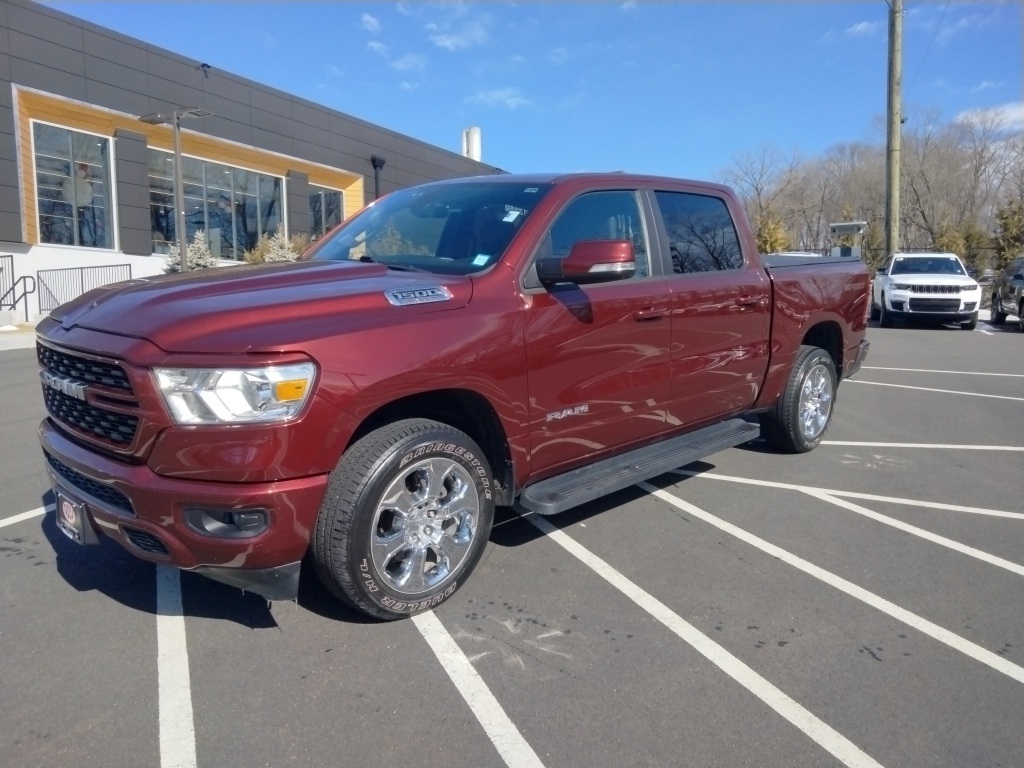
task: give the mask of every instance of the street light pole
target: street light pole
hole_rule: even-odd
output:
[[[173,164],[173,196],[175,212],[175,241],[179,249],[180,267],[181,272],[188,272],[187,247],[183,186],[183,168],[180,135],[180,118],[185,117],[204,117],[213,115],[211,111],[197,107],[180,107],[170,112],[160,112],[148,114],[140,117],[140,121],[150,124],[168,124],[172,127],[174,160]]]

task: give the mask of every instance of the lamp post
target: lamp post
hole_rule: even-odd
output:
[[[173,194],[175,213],[175,240],[179,248],[180,268],[182,272],[188,271],[187,256],[187,243],[185,235],[185,220],[183,186],[183,173],[180,140],[180,121],[182,117],[204,117],[213,115],[211,111],[197,107],[180,107],[168,112],[157,112],[141,116],[139,120],[148,124],[168,124],[172,128],[174,152],[174,161]]]

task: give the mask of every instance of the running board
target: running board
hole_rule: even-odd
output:
[[[735,418],[673,438],[606,459],[536,483],[524,489],[520,497],[520,505],[538,515],[552,515],[593,500],[693,462],[724,449],[755,439],[759,434],[759,427],[742,419]]]

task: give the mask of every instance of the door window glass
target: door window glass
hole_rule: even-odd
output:
[[[543,246],[542,255],[563,258],[567,257],[576,242],[591,240],[627,240],[633,244],[636,264],[635,277],[646,277],[649,273],[648,249],[644,227],[635,191],[598,191],[584,194],[572,201],[554,223]]]
[[[679,192],[657,191],[655,196],[663,218],[669,241],[673,271],[677,273],[693,273],[740,269],[743,265],[742,253],[732,218],[724,201],[716,197]]]

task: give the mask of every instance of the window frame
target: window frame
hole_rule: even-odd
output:
[[[689,188],[658,185],[650,188],[649,192],[658,230],[659,245],[662,251],[661,258],[665,274],[672,279],[695,278],[704,275],[719,275],[740,272],[747,268],[749,262],[743,239],[736,222],[736,214],[730,204],[730,198],[707,188]],[[721,204],[732,226],[733,237],[740,259],[739,266],[724,269],[717,269],[687,272],[675,272],[672,264],[671,243],[663,211],[657,200],[658,193],[673,194],[680,194],[714,200]]]
[[[36,241],[39,246],[83,250],[90,253],[101,252],[119,252],[119,223],[117,213],[116,143],[114,136],[70,127],[55,122],[30,117],[28,122],[31,145],[31,176],[35,213]],[[106,202],[109,223],[107,229],[109,245],[104,246],[43,242],[42,210],[40,205],[36,137],[35,127],[37,124],[59,129],[74,134],[99,138],[107,141],[106,160],[107,184],[108,188]]]
[[[289,237],[290,229],[288,218],[288,181],[287,176],[264,172],[247,166],[183,152],[181,156],[184,165],[184,160],[193,160],[202,163],[204,197],[203,195],[204,231],[209,239],[209,188],[206,177],[206,165],[210,164],[255,174],[258,180],[260,176],[280,180],[280,208],[279,221],[284,227],[285,236]],[[147,152],[168,155],[173,161],[174,151],[147,144]],[[150,221],[152,221],[152,196],[155,188],[149,183],[150,175],[147,156],[147,187],[149,194]],[[243,249],[238,258],[219,256],[219,260],[240,264],[245,263],[245,253],[247,249]],[[274,232],[258,232],[257,243],[264,233],[270,236]],[[151,255],[162,257],[167,255],[154,250]],[[232,205],[234,205],[234,188],[232,187]],[[168,240],[168,245],[174,244],[175,240]],[[257,202],[259,184],[257,180]],[[172,173],[171,179],[172,187],[174,178]],[[151,230],[150,242],[153,243]],[[175,230],[177,222],[175,215]],[[185,183],[183,178],[183,189]]]
[[[611,185],[588,187],[577,190],[554,211],[543,225],[542,235],[537,242],[520,276],[520,288],[525,292],[549,292],[551,289],[541,284],[536,271],[536,262],[553,228],[568,208],[581,198],[589,194],[607,192],[624,192],[633,194],[636,201],[640,222],[643,228],[647,249],[647,274],[626,279],[592,283],[577,287],[589,291],[624,282],[632,282],[662,277],[664,273],[663,255],[661,251],[661,237],[656,228],[658,224],[655,217],[649,189],[642,185]]]
[[[308,182],[308,186],[311,195],[313,190],[318,190],[321,198],[321,217],[323,220],[323,200],[325,192],[335,192],[340,195],[339,214],[338,225],[346,220],[345,211],[345,191],[340,189],[310,182]],[[310,209],[310,237],[311,241],[324,237],[329,232],[337,225],[336,223],[329,228],[324,227],[322,232],[317,233],[313,231],[313,211]]]

